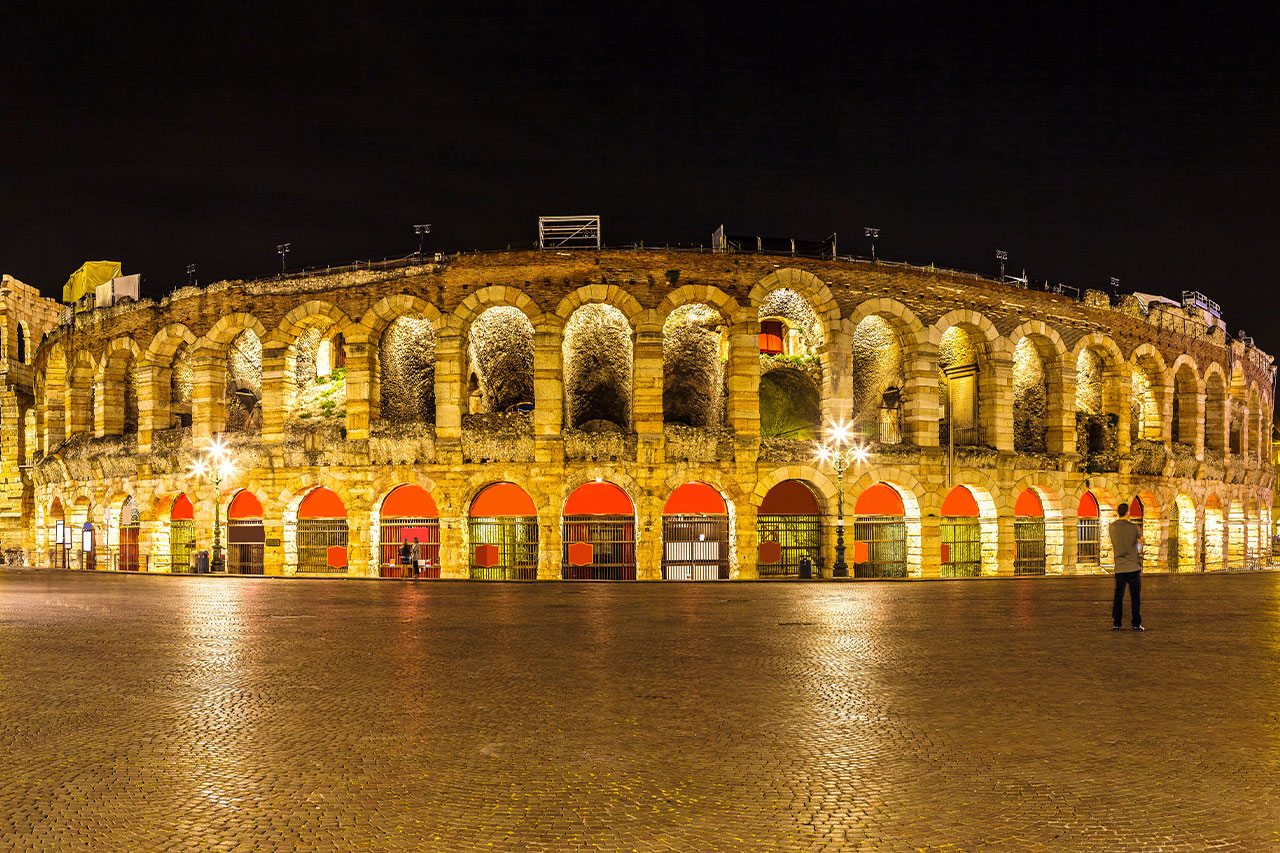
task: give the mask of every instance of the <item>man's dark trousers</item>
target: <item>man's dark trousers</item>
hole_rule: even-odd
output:
[[[1132,612],[1132,625],[1136,627],[1142,625],[1140,612],[1141,590],[1141,571],[1117,572],[1115,576],[1115,589],[1113,603],[1113,624],[1121,627],[1123,619],[1123,603],[1125,588],[1129,587]]]

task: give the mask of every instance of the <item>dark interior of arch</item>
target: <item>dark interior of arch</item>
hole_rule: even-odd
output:
[[[478,381],[476,391],[480,395],[470,407],[471,412],[504,412],[512,410],[522,403],[532,404],[534,399],[533,378],[533,326],[522,310],[509,306],[498,306],[484,311],[471,326],[469,337],[469,358]]]
[[[765,438],[816,439],[820,436],[821,414],[821,400],[817,387],[809,376],[800,370],[785,367],[772,370],[762,376],[760,384],[760,400],[761,436]]]
[[[1024,337],[1015,348],[1013,364],[1014,408],[1014,451],[1026,453],[1044,453],[1047,448],[1048,387],[1043,359],[1032,340]]]
[[[122,378],[123,402],[123,412],[122,431],[124,435],[136,434],[138,430],[139,412],[138,376],[136,368],[136,359],[130,357],[125,366]]]
[[[663,394],[664,422],[699,427],[717,427],[724,423],[724,365],[720,357],[720,342],[725,326],[718,312],[705,305],[695,304],[679,306],[669,316],[663,328]]]
[[[184,342],[176,349],[171,363],[169,399],[171,426],[192,426],[192,395],[194,384],[194,375],[190,359],[190,346]]]
[[[633,358],[630,326],[622,312],[612,306],[592,304],[581,307],[574,312],[565,328],[563,354],[566,398],[570,427],[591,431],[629,431],[633,372]]]
[[[392,423],[435,423],[434,355],[435,335],[431,320],[401,317],[389,324],[382,337],[379,349],[381,419]]]
[[[246,328],[235,337],[228,348],[225,397],[226,431],[251,432],[260,429],[261,419],[262,345],[256,333]],[[178,375],[177,363],[175,362],[175,380]]]

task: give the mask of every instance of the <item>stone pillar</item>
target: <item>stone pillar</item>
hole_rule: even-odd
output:
[[[727,381],[728,392],[726,425],[733,430],[738,438],[755,437],[760,436],[760,407],[759,398],[760,376],[758,330],[758,322],[747,309],[741,309],[729,328],[729,355]],[[829,394],[823,390],[824,407]]]
[[[436,438],[443,442],[459,442],[461,438],[461,420],[464,391],[462,373],[463,369],[462,336],[460,330],[452,325],[446,325],[439,330],[436,342],[435,357]]]
[[[995,524],[997,537],[996,546],[996,570],[998,575],[1014,575],[1014,566],[1016,555],[1015,526],[1015,519],[1011,511],[1007,513],[998,513]],[[990,526],[986,519],[982,519],[982,533],[984,538],[989,535],[988,531]]]
[[[194,443],[211,439],[213,435],[224,430],[225,426],[226,363],[224,358],[213,352],[203,351],[192,357],[193,380],[192,401],[192,434]],[[264,416],[266,411],[266,402],[264,398]]]
[[[285,575],[285,551],[282,545],[284,529],[284,520],[277,514],[265,508],[264,513],[264,575],[275,576]]]
[[[905,359],[905,431],[908,442],[920,447],[937,447],[939,443],[939,423],[941,416],[938,403],[939,389],[939,372],[937,364],[937,345],[931,343],[918,346],[914,358]]]
[[[92,432],[94,418],[90,407],[91,385],[86,384],[78,386],[72,385],[67,388],[66,398],[66,436],[73,436]]]
[[[535,438],[535,451],[539,462],[554,462],[553,446],[558,447],[564,419],[563,352],[562,345],[563,321],[556,316],[555,322],[547,321],[541,322],[535,329],[533,342],[534,350],[533,380],[534,384],[534,399],[533,430]]]
[[[984,381],[979,393],[980,419],[986,441],[1001,452],[1014,452],[1013,405],[1013,360],[1007,353],[994,353],[981,369],[980,378]],[[983,401],[983,395],[987,395],[989,399]]]
[[[1067,496],[1063,501],[1061,512],[1062,538],[1062,573],[1067,574],[1075,574],[1077,570],[1078,556],[1077,542],[1078,524],[1078,501]],[[1069,496],[1074,496],[1076,491],[1067,492]]]
[[[939,516],[931,513],[923,516],[920,520],[921,538],[921,557],[920,562],[921,576],[927,578],[940,576],[941,559],[941,520]]]
[[[295,370],[296,364],[296,355],[288,346],[274,342],[264,342],[262,352],[262,442],[269,443],[282,441],[284,437],[284,422],[295,406],[296,398]]]
[[[378,562],[373,553],[375,547],[371,541],[370,516],[368,510],[354,511],[348,506],[347,576],[352,577],[378,577]]]
[[[1046,448],[1050,454],[1075,453],[1077,445],[1074,394],[1076,379],[1076,371],[1074,365],[1064,365],[1056,363],[1046,363],[1045,368],[1051,397],[1046,422]]]
[[[748,498],[744,498],[734,506],[735,513],[730,543],[733,552],[729,575],[733,579],[750,580],[759,579],[758,560],[758,549],[757,508],[751,504]]]
[[[562,576],[563,554],[562,534],[558,512],[548,512],[548,518],[539,518],[539,559],[537,575],[539,580],[560,580]]]
[[[363,440],[369,437],[375,389],[374,374],[375,348],[362,333],[358,335],[354,332],[346,337],[346,422],[347,438],[351,440]]]
[[[824,369],[824,385],[822,389],[822,413],[824,422],[848,422],[852,415],[852,403],[853,387],[851,341],[854,329],[850,327],[847,333],[827,332],[831,337],[830,343],[824,345],[825,352],[820,352]]]
[[[662,497],[636,501],[637,521],[636,528],[637,542],[636,555],[638,580],[661,580],[663,548],[662,533]]]
[[[154,432],[169,428],[169,412],[171,368],[164,367],[140,362],[137,367],[137,374],[139,390],[138,403],[138,454],[150,454]]]
[[[1131,449],[1130,424],[1131,376],[1123,371],[1123,364],[1119,371],[1104,371],[1104,410],[1118,418],[1117,427],[1117,454],[1120,458],[1129,456]]]
[[[639,435],[662,436],[664,427],[663,388],[664,384],[662,327],[658,325],[639,324],[634,333],[634,371],[632,409],[633,429]],[[730,390],[731,396],[735,389],[731,384]]]
[[[117,393],[118,385],[109,378],[108,369],[103,369],[101,379],[95,380],[94,389],[93,434],[97,437],[118,434],[122,431],[123,421],[123,398]]]
[[[440,550],[441,578],[465,579],[469,577],[470,552],[466,534],[466,518],[462,516],[442,516],[440,520],[440,533],[441,545]]]

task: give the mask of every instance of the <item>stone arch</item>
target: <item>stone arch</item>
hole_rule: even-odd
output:
[[[1222,501],[1216,492],[1211,492],[1205,496],[1204,507],[1204,518],[1202,531],[1201,546],[1203,556],[1202,564],[1205,571],[1225,569],[1226,565],[1226,519]]]
[[[999,512],[996,499],[1001,494],[998,488],[993,491],[989,482],[989,476],[981,472],[970,470],[958,470],[953,473],[952,486],[932,496],[937,502],[935,510],[943,527],[941,541],[945,544],[947,539],[946,518],[942,513],[946,500],[955,489],[962,488],[969,492],[978,508],[979,548],[979,558],[980,574],[985,576],[998,574]]]
[[[466,328],[483,313],[493,307],[507,306],[520,310],[533,325],[541,320],[543,311],[536,301],[522,290],[514,286],[490,285],[471,292],[452,313],[460,328]]]
[[[903,504],[903,520],[906,530],[906,552],[907,572],[910,577],[922,577],[922,504],[926,491],[917,478],[907,470],[889,466],[864,472],[852,482],[847,494],[846,511],[853,518],[858,496],[873,485],[883,484],[894,490]],[[847,547],[854,548],[854,543],[848,540]]]
[[[299,573],[299,510],[303,501],[312,493],[322,488],[326,488],[334,492],[342,502],[345,511],[348,530],[357,529],[356,521],[361,510],[360,503],[346,485],[336,479],[330,482],[321,482],[309,474],[292,478],[279,492],[276,500],[281,507],[282,543],[284,554],[284,570],[286,574],[293,575]],[[349,538],[346,547],[351,547]]]
[[[1168,559],[1169,570],[1173,572],[1186,572],[1195,571],[1197,565],[1196,530],[1197,522],[1195,501],[1188,495],[1180,491],[1175,496],[1170,512],[1170,521]]]
[[[533,407],[535,394],[534,371],[534,343],[535,329],[527,312],[513,305],[492,304],[472,315],[465,328],[462,364],[468,395],[464,402],[464,413],[471,415],[498,414],[529,411]]]
[[[370,375],[370,418],[404,426],[414,424],[433,425],[436,421],[437,348],[442,331],[458,322],[456,317],[443,315],[432,303],[408,294],[399,294],[382,299],[368,310],[361,320],[360,327],[368,330]]]
[[[1000,423],[996,416],[1002,395],[1008,394],[1008,388],[1001,388],[997,379],[996,360],[1008,358],[1007,341],[1000,336],[991,321],[979,312],[969,309],[954,309],[941,317],[928,331],[928,343],[937,350],[937,379],[939,443],[945,446],[950,442],[958,446],[997,446]]]
[[[565,423],[568,428],[592,431],[630,433],[633,429],[633,391],[635,356],[635,327],[624,312],[609,302],[587,302],[574,309],[565,326],[562,342],[564,389]]]
[[[36,378],[37,396],[41,403],[37,408],[38,421],[37,428],[41,436],[42,444],[40,449],[47,455],[67,438],[66,395],[69,367],[63,343],[59,341],[41,352],[43,364],[37,363]]]
[[[806,298],[820,318],[825,321],[830,334],[838,328],[840,321],[840,311],[838,303],[826,283],[810,272],[794,268],[784,268],[768,274],[754,284],[749,294],[749,304],[759,307],[771,291],[782,288],[794,290]]]
[[[1067,349],[1057,329],[1039,320],[1028,320],[1016,327],[1008,337],[1010,350],[1013,355],[1013,450],[1021,452],[1063,452],[1070,449],[1065,446],[1070,431],[1067,425],[1067,391],[1062,367]]]
[[[1047,574],[1062,574],[1065,570],[1064,554],[1065,546],[1065,533],[1063,521],[1062,494],[1034,475],[1028,475],[1023,477],[1004,492],[1003,509],[1002,516],[1014,518],[1017,500],[1026,489],[1032,491],[1039,499],[1044,519],[1045,570]]]
[[[97,372],[96,363],[92,355],[85,351],[77,351],[74,356],[67,377],[66,407],[67,411],[66,430],[68,437],[92,433],[95,402],[94,380]]]
[[[677,424],[690,427],[715,429],[724,425],[726,412],[726,357],[728,353],[729,326],[722,306],[682,298],[675,307],[664,306],[658,313],[663,319],[662,332],[663,360],[663,419],[665,424]],[[683,297],[689,297],[694,287],[681,288]]]
[[[265,341],[268,337],[268,330],[254,315],[243,312],[237,312],[220,317],[199,339],[196,345],[197,350],[210,350],[218,354],[225,355],[226,347],[244,330],[252,330],[260,340]]]
[[[594,304],[606,304],[621,312],[633,330],[641,320],[644,310],[638,301],[626,290],[616,285],[593,284],[581,287],[568,294],[558,303],[555,313],[567,323],[575,311],[582,306]]]
[[[1163,552],[1165,525],[1165,510],[1156,492],[1148,488],[1140,488],[1134,496],[1142,502],[1143,514],[1141,527],[1144,540],[1142,559],[1144,570],[1155,570],[1161,565]]]
[[[1170,369],[1171,383],[1170,420],[1169,439],[1176,444],[1194,448],[1200,440],[1202,423],[1199,415],[1200,407],[1199,399],[1204,387],[1203,382],[1200,378],[1193,358],[1184,354],[1178,357]]]
[[[1172,382],[1165,360],[1157,348],[1150,343],[1144,343],[1135,349],[1130,359],[1132,373],[1130,397],[1131,403],[1131,440],[1164,441],[1165,425],[1169,420],[1171,413]]]
[[[268,338],[262,340],[264,350],[283,348],[283,409],[286,414],[337,417],[346,403],[345,382],[341,387],[329,381],[320,368],[319,354],[323,344],[348,331],[356,325],[341,308],[324,300],[309,300],[289,311]]]
[[[814,466],[799,464],[793,464],[764,472],[758,476],[755,487],[749,495],[744,498],[756,511],[765,497],[774,486],[786,480],[802,480],[813,486],[822,514],[826,517],[834,514],[837,494],[836,483],[823,472]]]
[[[126,335],[111,340],[103,354],[98,370],[95,385],[98,390],[96,394],[101,403],[96,409],[97,430],[105,435],[137,434],[140,394],[138,368],[142,354],[135,341]]]
[[[1227,392],[1228,388],[1226,376],[1220,364],[1213,362],[1205,369],[1203,385],[1205,398],[1204,420],[1205,450],[1216,452],[1220,460],[1227,448],[1227,423],[1228,401]]]
[[[733,323],[739,313],[740,307],[736,300],[717,287],[706,285],[694,285],[690,284],[679,287],[667,293],[655,311],[655,321],[660,324],[664,324],[672,312],[685,305],[700,304],[710,306],[718,313],[726,325]]]
[[[1076,451],[1081,455],[1085,470],[1092,473],[1118,470],[1119,457],[1125,454],[1129,447],[1128,412],[1126,408],[1127,389],[1131,376],[1131,370],[1112,338],[1099,333],[1092,333],[1081,338],[1067,356],[1074,371],[1075,383],[1069,397],[1074,406],[1077,438]]]

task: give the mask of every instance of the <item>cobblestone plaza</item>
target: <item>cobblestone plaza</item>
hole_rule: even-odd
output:
[[[0,573],[0,619],[4,773],[0,775],[0,850],[258,849],[467,850],[1272,850],[1278,846],[1280,573],[1148,577],[1145,634],[1109,631],[1110,577],[861,584],[556,584],[532,585],[214,578],[8,571]]]

